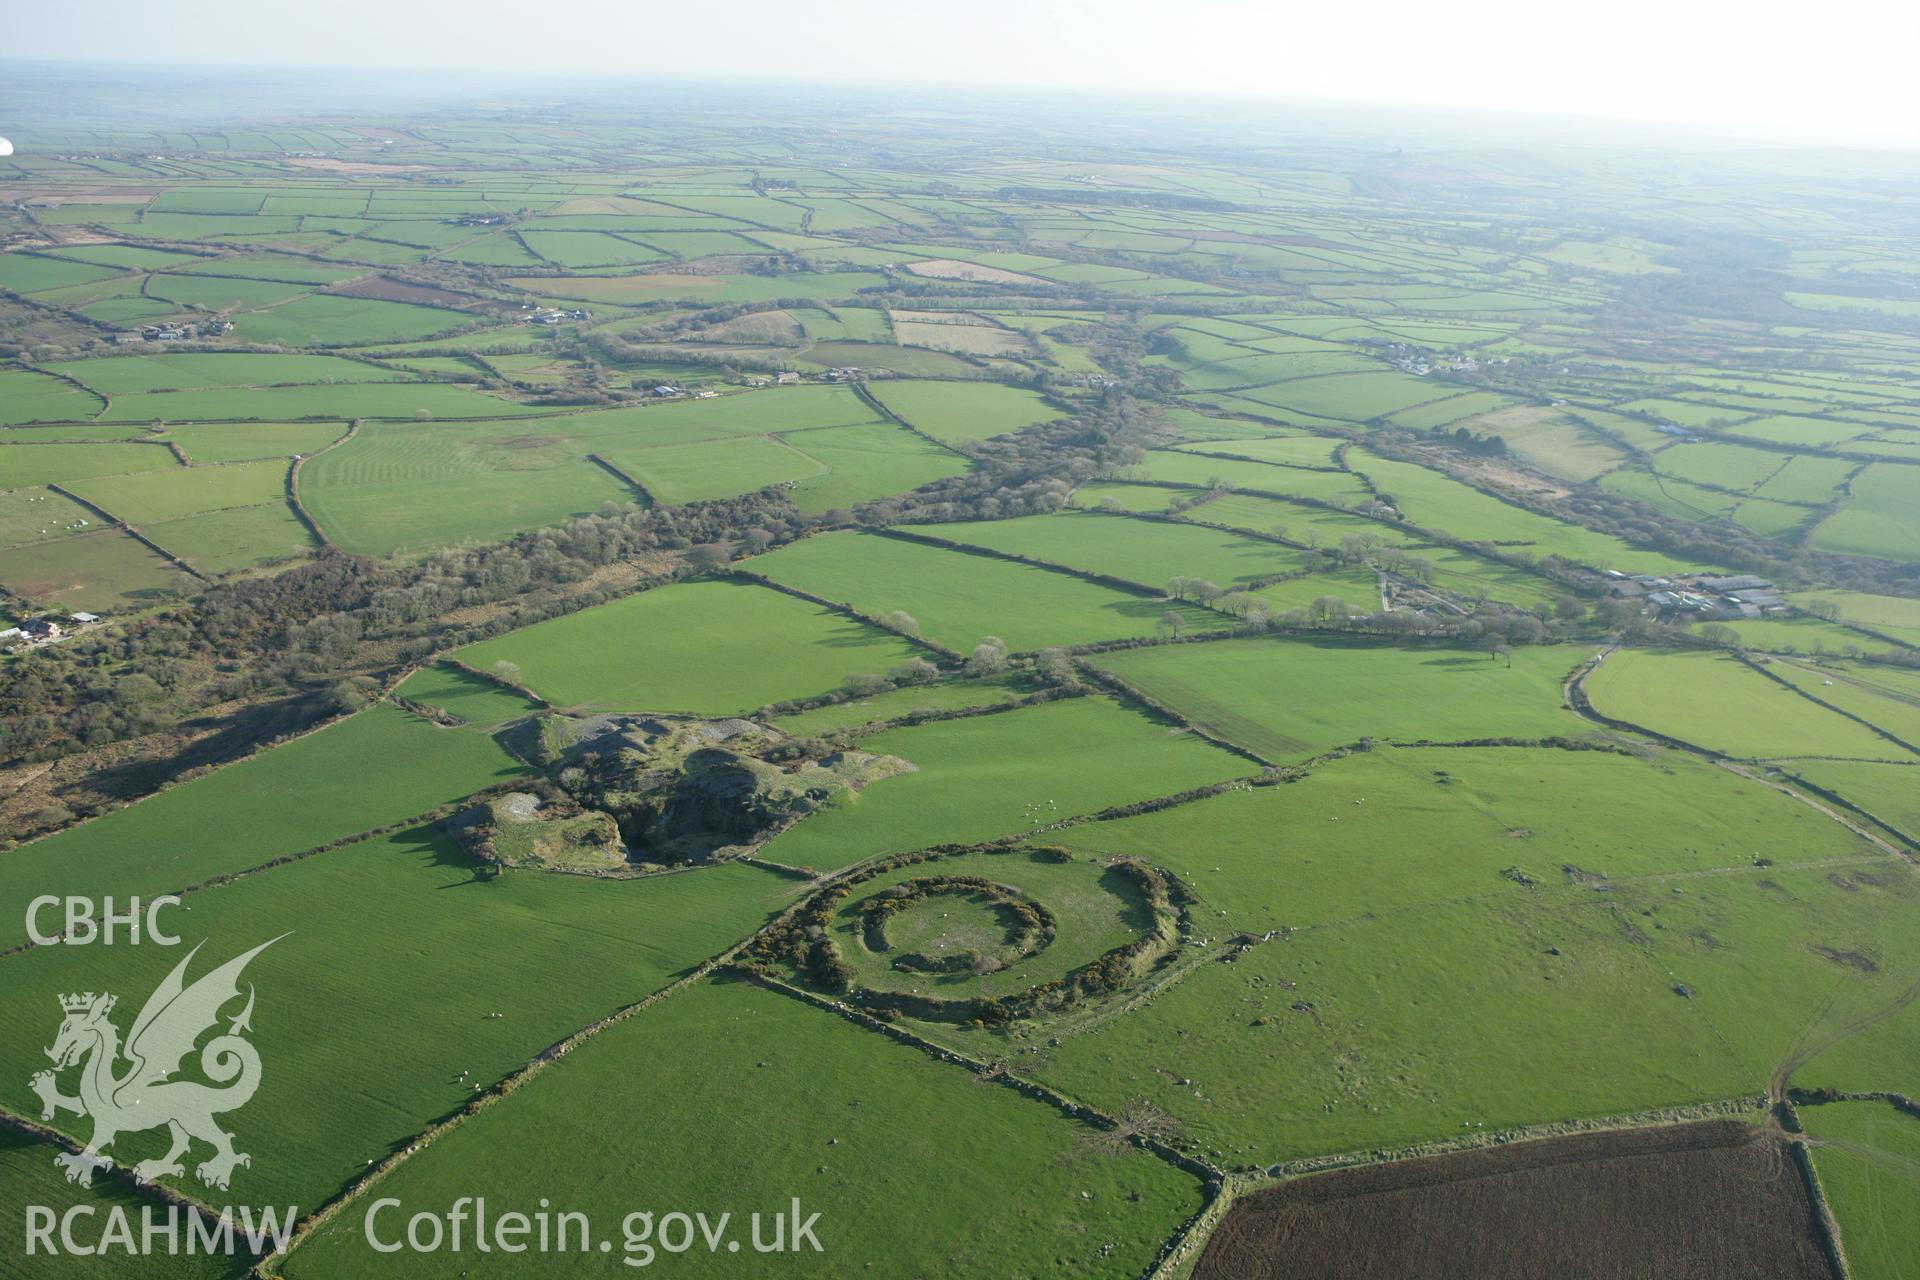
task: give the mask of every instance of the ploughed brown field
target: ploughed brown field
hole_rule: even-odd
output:
[[[1834,1280],[1799,1170],[1783,1141],[1735,1120],[1555,1138],[1306,1177],[1249,1196],[1235,1205],[1207,1245],[1193,1280],[1403,1280],[1410,1278],[1609,1280],[1659,1276],[1703,1280]]]

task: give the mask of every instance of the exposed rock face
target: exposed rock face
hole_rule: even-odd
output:
[[[494,862],[582,869],[580,859],[602,862],[615,849],[620,866],[709,861],[743,851],[832,800],[878,779],[915,768],[907,760],[855,751],[835,751],[747,719],[700,720],[648,715],[605,715],[582,721],[549,715],[536,727],[537,750],[553,771],[546,798],[515,792],[470,811],[457,820],[470,847]],[[589,847],[566,849],[567,862],[519,856],[529,841],[517,828],[533,823],[545,836],[565,829]]]
[[[549,803],[530,793],[513,792],[471,807],[448,823],[477,859],[503,866],[604,873],[626,870],[629,860],[617,827],[610,815],[564,802]]]
[[[678,771],[622,817],[621,827],[632,845],[655,861],[707,858],[729,847],[746,845],[775,832],[845,792],[856,790],[879,778],[910,770],[913,766],[896,758],[860,752],[837,752],[823,758],[781,765],[726,747],[701,747],[680,758]],[[649,769],[648,776],[658,779],[662,769]]]

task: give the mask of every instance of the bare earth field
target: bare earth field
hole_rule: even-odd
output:
[[[1571,1136],[1318,1175],[1254,1194],[1234,1206],[1200,1258],[1194,1280],[1284,1280],[1338,1276],[1345,1280],[1458,1277],[1462,1280],[1596,1280],[1648,1276],[1684,1276],[1691,1280],[1746,1280],[1759,1276],[1821,1280],[1834,1276],[1817,1239],[1815,1221],[1799,1173],[1783,1142],[1735,1120],[1674,1127]]]

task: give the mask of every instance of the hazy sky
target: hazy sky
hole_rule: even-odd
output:
[[[1920,98],[1912,63],[1920,35],[1920,5],[1879,0],[1837,0],[1789,6],[1776,0],[1485,0],[1456,6],[1406,0],[1019,0],[969,4],[900,0],[331,0],[296,7],[271,0],[199,0],[187,6],[140,0],[89,0],[82,19],[55,5],[15,6],[0,56],[96,61],[512,68],[519,71],[903,82],[1245,94],[1300,100],[1333,99],[1671,120],[1794,138],[1920,143]]]

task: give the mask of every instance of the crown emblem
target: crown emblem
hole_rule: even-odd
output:
[[[62,1110],[94,1120],[93,1138],[82,1150],[59,1152],[54,1162],[72,1184],[91,1187],[94,1173],[113,1164],[98,1151],[126,1133],[165,1128],[173,1141],[166,1153],[134,1164],[129,1171],[140,1184],[186,1174],[183,1158],[195,1141],[212,1146],[212,1155],[193,1169],[202,1184],[226,1191],[236,1168],[250,1166],[251,1157],[237,1150],[216,1115],[245,1106],[262,1078],[259,1056],[247,1038],[254,999],[248,983],[246,1008],[219,1034],[220,1011],[241,996],[240,978],[247,964],[277,938],[249,950],[189,982],[185,978],[199,945],[181,960],[145,1001],[122,1042],[108,1018],[118,999],[108,992],[59,993],[64,1019],[53,1045],[44,1051],[52,1066],[31,1075],[27,1085],[41,1100],[41,1120],[50,1121]],[[175,1078],[196,1047],[199,1070],[211,1083]],[[79,1070],[78,1094],[62,1093],[58,1073]]]

